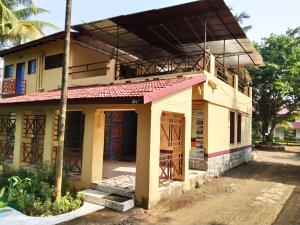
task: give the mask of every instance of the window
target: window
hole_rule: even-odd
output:
[[[63,59],[63,54],[61,54],[63,53],[59,54],[48,56],[45,57],[45,70],[57,68],[62,67]]]
[[[9,65],[6,65],[5,68],[4,74],[4,78],[12,78],[13,76],[14,70],[13,72],[14,66],[13,64]]]
[[[235,114],[234,112],[230,112],[230,142],[231,144],[235,143]]]
[[[238,114],[237,121],[237,142],[241,142],[241,126],[242,118],[241,114]]]
[[[28,62],[28,74],[36,74],[36,59],[34,59],[29,61]]]

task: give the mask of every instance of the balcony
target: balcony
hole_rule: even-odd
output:
[[[210,54],[207,52],[202,52],[204,53],[189,55],[184,55],[172,56],[154,59],[143,61],[142,60],[131,62],[125,63],[121,63],[117,65],[116,78],[117,80],[126,79],[145,77],[181,73],[197,71],[201,71],[205,70],[209,72],[210,68]]]
[[[12,97],[16,96],[25,95],[26,91],[26,80],[18,81],[15,79],[11,79],[9,80],[3,80],[2,85],[2,97]]]

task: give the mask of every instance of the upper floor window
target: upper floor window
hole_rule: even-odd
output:
[[[10,65],[6,65],[5,67],[4,74],[4,78],[12,78],[13,76],[14,70],[13,72],[14,68],[14,65],[12,64]]]
[[[235,114],[234,112],[230,112],[230,144],[236,143],[235,142]]]
[[[36,59],[34,59],[29,61],[28,62],[28,74],[36,74]]]
[[[238,114],[237,121],[237,142],[241,142],[241,128],[242,118],[241,114]]]
[[[63,54],[61,54],[63,53],[59,54],[48,56],[45,57],[45,70],[57,68],[62,67],[63,59]]]

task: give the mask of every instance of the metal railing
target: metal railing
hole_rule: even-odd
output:
[[[239,91],[244,94],[248,96],[250,96],[250,88],[246,81],[243,79],[239,78],[238,83],[238,91]]]
[[[82,168],[82,149],[76,148],[64,147],[63,162],[64,168],[68,171],[72,173],[74,173],[81,174]],[[57,151],[57,147],[54,147],[53,150],[53,157],[52,161],[54,165],[56,163]]]
[[[168,180],[181,180],[183,176],[183,172],[184,170],[183,168],[184,164],[183,157],[183,153],[181,152],[172,152],[172,151],[169,153],[161,150],[160,155],[160,168],[161,172],[160,177],[160,182],[162,182]]]
[[[78,65],[69,67],[69,73],[70,75],[80,73],[84,73],[88,72],[97,71],[106,70],[110,68],[106,65],[110,62],[108,61],[101,61],[103,62],[98,62],[86,64]]]
[[[2,97],[11,96],[16,96],[25,95],[26,91],[26,81],[24,80],[21,81],[21,85],[17,85],[17,83],[16,79],[10,79],[8,80],[3,80],[2,85]]]
[[[117,64],[116,75],[116,79],[126,79],[142,77],[156,76],[168,74],[180,73],[205,70],[209,72],[210,70],[210,54],[206,51],[199,54],[188,55],[184,55],[172,56],[154,59],[142,61],[137,61]]]
[[[221,80],[226,83],[232,87],[234,87],[235,83],[234,76],[234,74],[230,73],[222,64],[217,61],[215,61],[216,65],[216,74],[217,78]]]

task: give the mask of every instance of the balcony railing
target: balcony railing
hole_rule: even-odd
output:
[[[250,96],[250,88],[246,81],[242,79],[239,79],[238,84],[238,90],[242,93],[248,96]]]
[[[86,76],[89,75],[86,73],[90,73],[92,75],[96,74],[99,75],[105,75],[107,70],[109,69],[108,65],[109,61],[100,61],[102,62],[97,62],[93,63],[78,65],[69,67],[69,74],[73,76],[74,77],[78,76],[80,77],[83,73],[85,77]],[[97,73],[91,73],[94,72],[97,71]]]
[[[171,56],[155,59],[143,61],[138,61],[123,63],[117,65],[116,75],[116,79],[126,79],[142,77],[156,76],[169,74],[180,73],[205,70],[209,72],[210,68],[210,55],[207,51],[200,54]]]
[[[216,63],[216,74],[217,78],[221,80],[226,83],[232,87],[234,87],[235,82],[234,81],[234,74],[230,73],[222,64],[217,61],[215,61]]]
[[[3,80],[2,85],[2,97],[9,97],[14,96],[25,95],[26,91],[26,82],[27,81],[23,80],[19,83],[17,83],[16,79],[12,79],[8,80]]]

